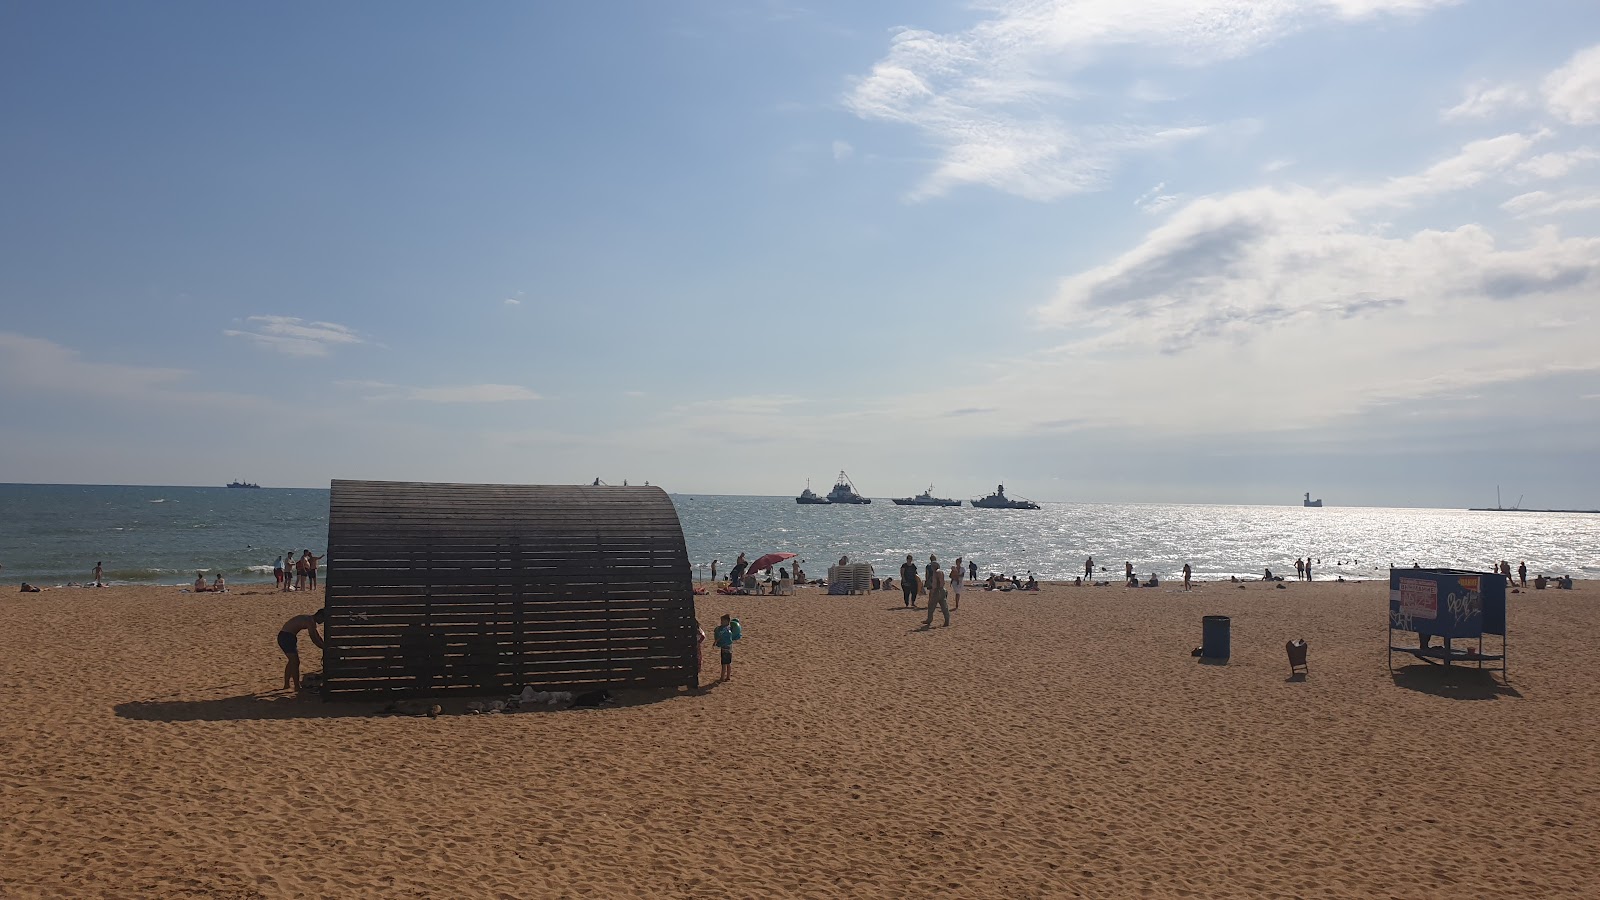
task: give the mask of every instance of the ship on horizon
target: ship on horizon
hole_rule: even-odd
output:
[[[1498,484],[1496,489],[1497,497],[1497,507],[1468,508],[1468,511],[1524,512],[1539,513],[1567,513],[1590,514],[1600,514],[1600,510],[1594,509],[1550,509],[1522,508],[1520,505],[1523,495],[1519,495],[1517,502],[1511,507],[1503,507]]]
[[[1028,499],[1012,499],[1005,496],[1004,485],[999,484],[995,492],[983,498],[971,500],[971,505],[976,508],[999,509],[1040,510],[1040,505]]]
[[[227,484],[226,487],[232,489],[259,489],[262,487],[258,484],[236,480]]]
[[[927,490],[913,497],[901,498],[891,498],[894,504],[904,506],[926,506],[949,507],[958,507],[962,504],[960,500],[945,498],[937,498],[932,495],[933,487],[930,483]]]
[[[841,470],[835,485],[826,498],[830,504],[870,504],[872,500],[859,494],[845,472]]]

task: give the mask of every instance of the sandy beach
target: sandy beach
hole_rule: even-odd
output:
[[[703,691],[632,695],[621,708],[469,716],[459,698],[438,718],[378,716],[379,702],[333,704],[283,695],[275,631],[288,616],[317,607],[320,598],[248,586],[221,597],[142,587],[0,595],[0,895],[7,897],[270,897],[1230,896],[1273,897],[1592,896],[1600,887],[1600,680],[1593,659],[1595,584],[1511,596],[1510,686],[1460,670],[1449,680],[1397,656],[1395,677],[1385,666],[1386,582],[1293,584],[1140,589],[1051,586],[1036,594],[968,592],[952,627],[918,631],[924,613],[901,610],[898,592],[855,597],[699,598],[702,623],[730,610],[745,623],[732,681]],[[1204,613],[1233,616],[1231,664],[1208,667],[1191,658]],[[1291,682],[1282,644],[1300,636],[1310,642],[1310,679]]]

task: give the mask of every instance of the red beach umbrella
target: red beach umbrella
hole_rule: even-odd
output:
[[[748,571],[753,572],[751,573],[769,569],[776,564],[795,557],[798,554],[785,552],[766,554],[759,558],[751,564]]]

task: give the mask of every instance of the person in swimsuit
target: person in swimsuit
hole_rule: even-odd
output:
[[[209,590],[202,573],[197,571],[196,578],[192,589],[194,593],[208,592]]]
[[[298,649],[298,635],[301,630],[306,631],[314,644],[320,649],[325,646],[323,637],[319,634],[317,626],[325,621],[325,609],[320,609],[312,614],[304,614],[293,617],[282,626],[277,636],[278,647],[287,657],[284,673],[284,689],[288,690],[292,686],[297,692],[300,688],[299,656]]]
[[[966,573],[962,558],[958,557],[949,574],[949,581],[952,598],[951,611],[958,611]]]
[[[326,557],[313,556],[307,549],[306,555],[308,582],[309,589],[315,589],[317,585],[317,573],[320,560]]]
[[[101,562],[97,562],[93,571],[93,577],[96,588],[103,586],[102,578],[103,570]]]

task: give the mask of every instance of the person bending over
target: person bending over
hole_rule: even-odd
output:
[[[305,630],[314,644],[319,648],[325,647],[324,638],[319,634],[317,626],[325,621],[325,609],[318,609],[315,613],[298,615],[287,621],[281,628],[277,636],[278,646],[287,658],[284,673],[284,690],[288,689],[292,686],[297,692],[300,688],[300,663],[298,649],[298,633]]]

